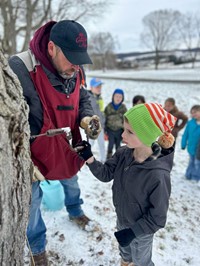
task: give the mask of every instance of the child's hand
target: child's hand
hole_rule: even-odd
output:
[[[134,233],[131,229],[132,228],[126,228],[128,229],[124,229],[114,233],[115,236],[117,240],[120,245],[120,246],[124,247],[129,245],[135,237],[136,237]]]
[[[79,143],[75,146],[75,149],[80,157],[85,161],[86,161],[93,156],[93,154],[91,150],[91,146],[90,143],[84,140],[85,141],[83,141]]]

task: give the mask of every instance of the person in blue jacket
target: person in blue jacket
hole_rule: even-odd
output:
[[[186,170],[186,175],[185,173],[186,179],[199,181],[200,179],[200,160],[198,160],[197,155],[198,145],[200,141],[200,105],[193,105],[190,111],[192,118],[193,119],[189,120],[187,124],[184,132],[182,138],[181,144],[181,148],[184,149],[187,147],[187,150],[189,154],[190,158],[188,166]]]

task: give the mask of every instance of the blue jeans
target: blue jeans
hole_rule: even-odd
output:
[[[195,157],[195,156],[190,155],[190,158],[188,166],[186,171],[186,175],[185,173],[187,179],[190,180],[194,180],[199,181],[200,179],[200,160],[197,160]]]
[[[65,198],[65,203],[66,209],[70,216],[77,217],[83,215],[84,213],[81,207],[81,204],[83,204],[83,200],[80,197],[80,190],[78,182],[78,176],[76,175],[69,179],[60,180],[60,182],[62,185],[64,190]]]
[[[32,183],[32,198],[30,207],[29,222],[27,229],[27,236],[31,250],[34,255],[39,254],[45,251],[46,241],[46,227],[42,217],[40,207],[42,199],[43,192],[40,186],[40,181]],[[69,179],[64,180],[60,181],[63,187],[65,196],[65,205],[68,212],[70,216],[80,216],[84,214],[80,205],[84,202],[80,197],[80,189],[78,183],[78,177],[77,175]]]
[[[32,185],[32,197],[31,201],[29,219],[29,223],[27,229],[27,236],[31,250],[33,254],[38,254],[42,253],[45,249],[46,241],[46,227],[42,218],[41,213],[40,206],[42,198],[43,193],[41,188],[40,187],[40,182],[38,181],[39,182],[34,182]]]

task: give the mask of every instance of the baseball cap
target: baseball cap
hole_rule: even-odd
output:
[[[55,44],[56,45],[60,47],[62,51],[65,56],[70,62],[71,63],[75,65],[92,64],[92,62],[87,52],[87,34],[85,30],[82,25],[75,21],[71,20],[64,20],[57,22],[52,28],[50,32],[50,40],[54,42]]]
[[[92,78],[90,82],[90,86],[92,87],[96,87],[103,84],[103,83],[100,79],[96,78]]]

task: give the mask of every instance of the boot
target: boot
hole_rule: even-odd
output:
[[[121,266],[134,266],[133,262],[125,262],[122,258],[121,262]]]
[[[33,255],[33,257],[31,259],[31,266],[48,266],[48,262],[46,253],[45,251],[39,254],[35,255]]]
[[[112,156],[112,152],[108,152],[107,154],[107,158],[105,159],[110,159]]]
[[[91,221],[86,215],[82,215],[82,216],[75,217],[71,216],[69,216],[69,219],[73,222],[77,224],[81,229],[85,230],[85,228],[89,223]]]

